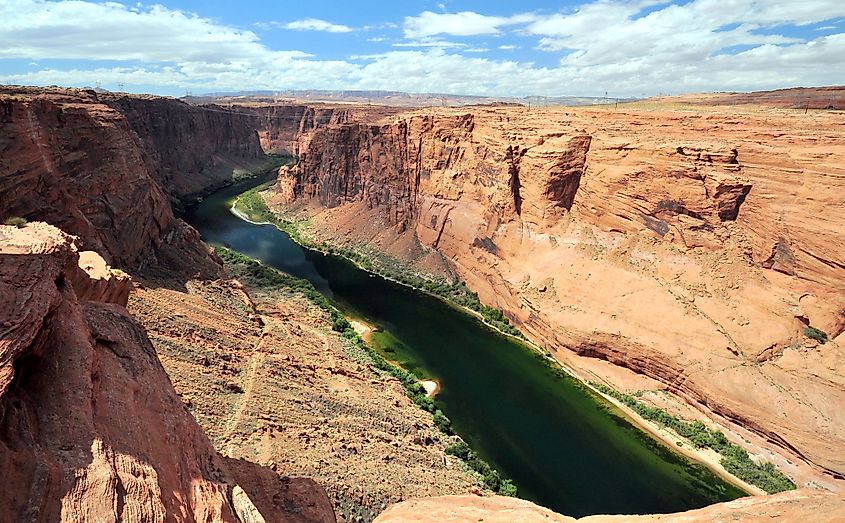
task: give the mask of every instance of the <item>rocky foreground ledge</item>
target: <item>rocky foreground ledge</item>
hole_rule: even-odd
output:
[[[82,266],[73,238],[48,224],[36,223],[20,228],[0,226],[0,473],[4,479],[0,494],[0,522],[35,521],[91,522],[122,521],[245,522],[283,521],[298,522],[335,521],[334,514],[324,490],[311,480],[289,479],[284,481],[276,474],[252,463],[224,458],[216,453],[195,420],[186,412],[143,329],[124,309],[130,282],[126,276],[110,269],[95,253],[85,253]]]
[[[845,520],[845,499],[839,495],[809,490],[799,490],[766,497],[753,497],[736,500],[682,513],[633,516],[625,515],[610,516],[606,515],[590,516],[578,519],[561,515],[527,501],[508,497],[448,496],[411,500],[391,506],[376,519],[375,523],[436,523],[456,522],[515,523],[620,523],[624,522],[639,523],[663,522],[668,523],[694,523],[740,521],[745,523],[768,522],[840,522]]]

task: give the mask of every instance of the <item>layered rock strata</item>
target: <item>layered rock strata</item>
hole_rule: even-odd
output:
[[[259,144],[253,117],[235,114],[216,107],[193,107],[173,99],[99,93],[90,90],[48,89],[5,87],[0,90],[0,219],[19,216],[33,220],[44,220],[80,237],[83,249],[99,252],[110,263],[123,268],[142,264],[164,244],[178,244],[180,250],[192,250],[198,258],[205,250],[189,227],[175,217],[170,204],[225,182],[267,162]]]
[[[764,446],[785,454],[785,460],[765,451],[760,458],[773,459],[801,483],[819,480],[831,489],[845,473],[845,427],[841,335],[845,326],[845,199],[845,137],[841,113],[812,115],[773,109],[699,108],[669,110],[653,109],[566,108],[537,111],[510,108],[440,109],[398,114],[367,123],[330,125],[311,133],[301,148],[299,164],[281,169],[274,202],[287,211],[307,208],[318,227],[350,244],[368,240],[397,255],[391,244],[408,244],[407,236],[446,257],[455,272],[489,304],[501,308],[539,345],[586,376],[626,388],[632,379],[594,361],[603,360],[647,377],[720,421],[745,427]],[[827,332],[832,341],[822,346],[803,335],[808,324]]]

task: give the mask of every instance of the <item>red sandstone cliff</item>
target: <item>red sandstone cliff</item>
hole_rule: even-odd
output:
[[[346,105],[314,104],[313,105],[248,103],[236,100],[233,104],[224,106],[228,111],[252,119],[251,125],[257,130],[261,146],[266,153],[298,156],[300,148],[305,146],[306,139],[313,131],[327,126],[372,119],[375,115],[386,116],[400,111],[400,109],[388,107],[369,107]]]
[[[574,354],[610,362],[648,377],[704,411],[740,425],[792,457],[778,463],[801,482],[797,456],[834,477],[845,475],[845,427],[841,337],[821,347],[802,334],[808,323],[837,338],[845,327],[845,199],[845,139],[842,114],[729,110],[702,108],[682,111],[591,108],[532,111],[508,108],[470,110],[441,109],[395,115],[374,122],[330,125],[310,133],[300,148],[298,165],[280,170],[278,196],[288,206],[317,205],[316,221],[339,237],[378,242],[385,249],[409,235],[447,258],[455,271],[489,304],[503,308],[531,338],[592,379],[606,379],[623,388],[632,380],[607,367],[572,358]]]
[[[0,90],[0,218],[18,216],[46,221],[80,237],[85,249],[99,252],[113,264],[126,267],[140,264],[164,245],[178,245],[178,249],[191,251],[191,258],[203,259],[205,250],[192,230],[174,216],[170,204],[186,196],[221,184],[238,172],[257,167],[265,162],[251,117],[231,114],[218,108],[196,108],[173,99],[103,94],[81,90],[6,87]]]
[[[309,480],[293,480],[283,485],[273,473],[247,462],[230,461],[217,455],[196,422],[184,409],[143,330],[114,299],[125,300],[130,282],[119,273],[113,273],[94,255],[88,254],[81,269],[72,239],[52,226],[36,223],[22,229],[0,226],[0,428],[0,467],[4,480],[0,495],[0,521],[86,522],[95,521],[121,521],[188,522],[335,521],[326,493]]]

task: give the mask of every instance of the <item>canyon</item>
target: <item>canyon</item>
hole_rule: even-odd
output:
[[[371,520],[388,504],[401,499],[478,491],[473,479],[446,455],[429,416],[415,408],[396,381],[351,358],[325,316],[300,297],[262,291],[234,279],[194,230],[177,216],[194,199],[275,163],[264,152],[295,155],[297,163],[282,167],[267,201],[284,216],[309,218],[316,237],[345,246],[374,248],[434,277],[460,277],[487,304],[501,309],[532,341],[584,378],[643,394],[652,403],[723,428],[756,456],[774,462],[804,490],[743,501],[737,516],[752,519],[772,507],[841,518],[845,438],[842,332],[845,328],[845,244],[845,135],[842,112],[798,112],[777,108],[643,103],[597,108],[474,107],[411,109],[334,105],[271,105],[243,102],[193,106],[175,100],[77,90],[3,87],[0,93],[0,215],[51,223],[1,228],[3,305],[0,353],[1,467],[17,482],[0,497],[5,512],[38,520],[297,521]],[[422,500],[458,512],[482,497]],[[703,508],[702,522],[732,513],[738,502]],[[804,336],[807,325],[826,331],[830,340],[823,345]],[[407,520],[401,504],[382,515],[395,521]],[[372,418],[380,420],[360,444],[360,432]],[[437,469],[436,479],[406,471]],[[151,428],[168,446],[142,436]],[[371,468],[388,451],[393,460]]]
[[[843,245],[845,154],[841,112],[817,112],[810,115],[759,106],[746,110],[731,106],[663,108],[657,103],[617,107],[528,110],[524,108],[433,109],[406,112],[372,121],[330,125],[304,136],[297,148],[298,164],[281,168],[277,190],[267,198],[285,216],[309,216],[320,239],[375,246],[403,261],[415,262],[407,246],[417,243],[425,253],[441,254],[450,270],[478,293],[484,303],[504,310],[529,338],[582,376],[627,390],[665,390],[715,421],[738,428],[768,458],[808,484],[838,485],[845,471],[841,450],[845,445],[841,405],[844,400],[841,337],[845,324]],[[803,335],[808,325],[829,333],[831,341],[823,345]]]

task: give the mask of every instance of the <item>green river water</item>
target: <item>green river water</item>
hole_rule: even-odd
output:
[[[190,210],[184,218],[199,230],[206,242],[223,245],[308,281],[346,313],[384,329],[374,334],[373,344],[388,358],[423,377],[436,379],[442,387],[435,402],[452,419],[453,427],[481,456],[518,486],[520,496],[567,515],[675,512],[741,497],[744,493],[699,464],[692,463],[630,424],[614,408],[570,377],[560,375],[529,348],[515,340],[496,333],[473,316],[441,300],[363,271],[344,259],[303,248],[272,225],[256,225],[237,218],[230,211],[225,201],[263,181],[253,180],[221,190]]]

